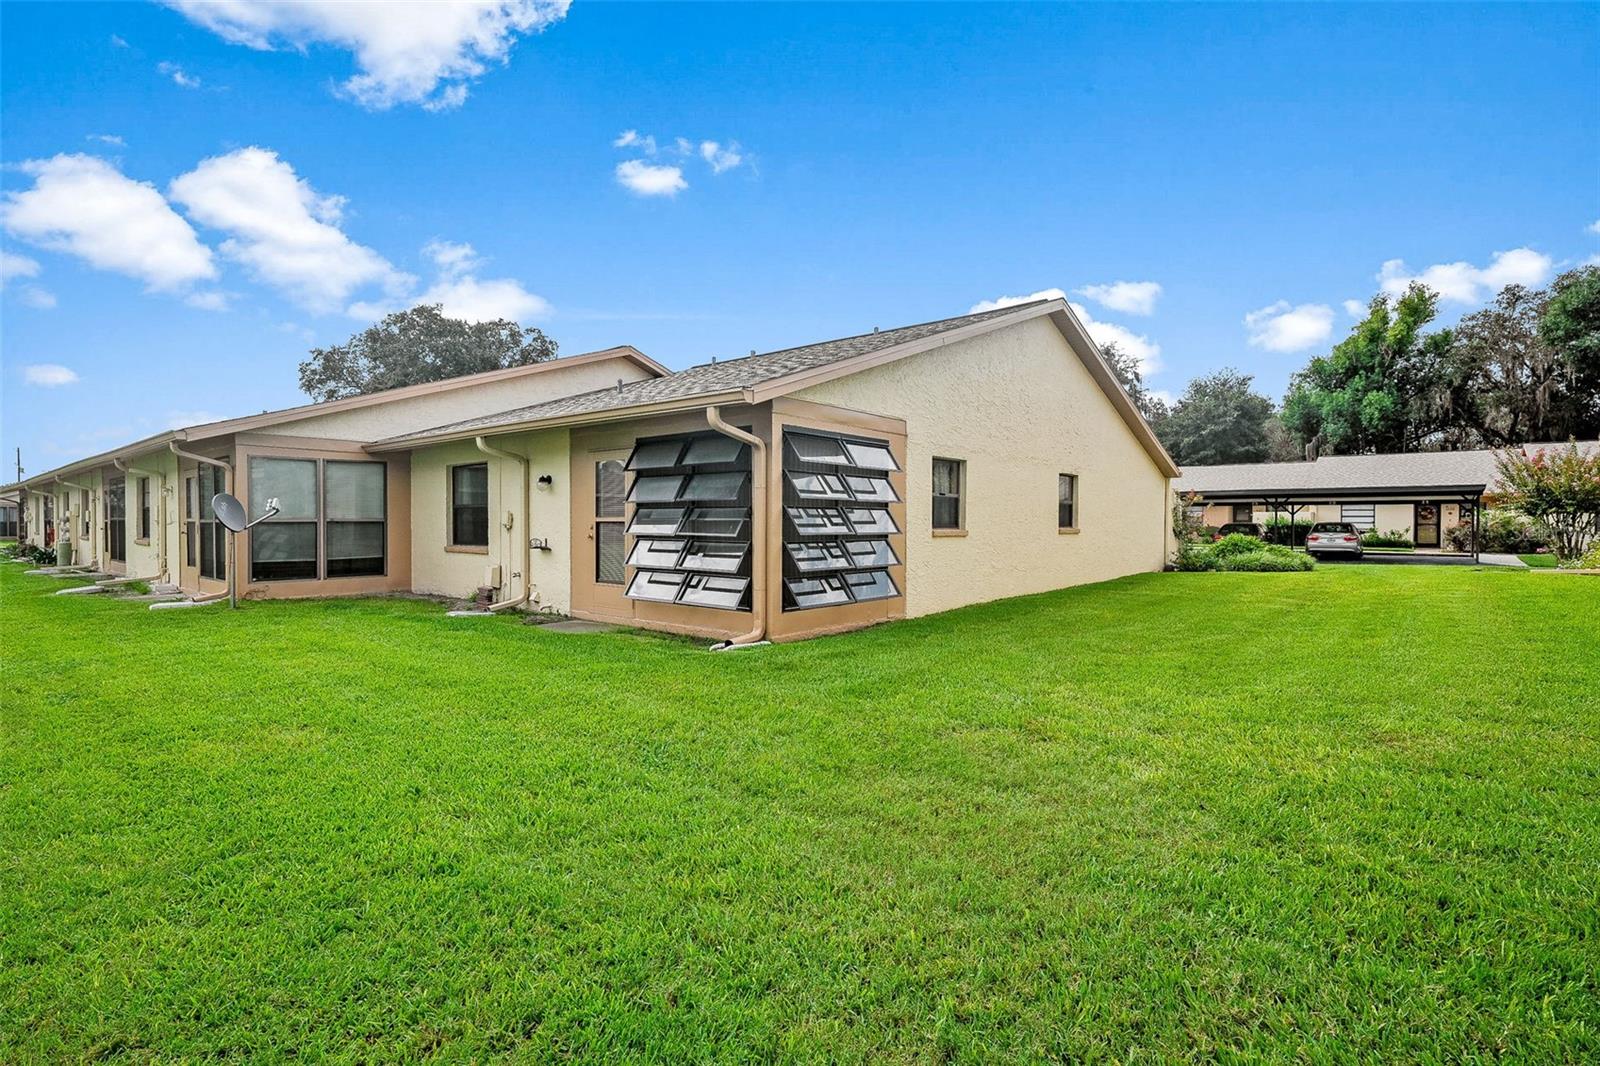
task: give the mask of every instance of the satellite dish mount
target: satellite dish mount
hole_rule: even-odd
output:
[[[241,502],[231,494],[225,492],[216,494],[211,501],[212,508],[217,519],[233,537],[275,516],[280,510],[278,498],[272,498],[267,501],[265,512],[253,521],[248,520],[247,511]],[[236,543],[232,554],[233,564],[228,569],[230,608],[237,608],[237,571],[240,564]]]

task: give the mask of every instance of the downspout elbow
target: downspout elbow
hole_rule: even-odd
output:
[[[520,464],[522,475],[522,522],[517,534],[522,544],[522,595],[488,606],[489,612],[497,612],[522,606],[532,599],[530,520],[531,511],[529,461],[526,457],[496,448],[488,444],[484,436],[477,436],[474,441],[478,450],[488,456],[514,461]]]
[[[767,545],[765,533],[767,516],[766,443],[760,437],[727,424],[722,418],[718,407],[713,405],[706,408],[707,423],[715,431],[750,446],[752,450],[752,511],[751,590],[752,628],[747,632],[715,646],[718,650],[763,643],[767,635],[766,594]]]

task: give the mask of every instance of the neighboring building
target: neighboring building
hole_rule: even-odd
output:
[[[1494,450],[1319,457],[1309,462],[1257,463],[1186,467],[1173,488],[1183,498],[1193,493],[1195,512],[1207,526],[1218,527],[1229,522],[1267,522],[1274,519],[1316,522],[1348,522],[1363,530],[1400,531],[1421,549],[1444,550],[1451,544],[1451,531],[1461,526],[1470,531],[1479,509],[1492,504],[1498,476]],[[1563,447],[1558,444],[1528,444],[1526,450]],[[1580,442],[1581,450],[1600,449],[1600,442]],[[1471,536],[1454,538],[1471,551]]]
[[[19,508],[15,493],[6,495],[0,495],[0,538],[13,539],[18,536],[19,524]]]
[[[469,379],[191,428],[27,480],[28,489],[94,518],[79,554],[145,575],[160,552],[136,563],[126,546],[131,515],[167,530],[166,566],[185,590],[211,594],[225,589],[226,541],[206,506],[228,470],[171,454],[171,448],[230,464],[233,490],[255,516],[273,496],[285,510],[238,539],[240,592],[260,596],[333,595],[406,589],[458,598],[481,592],[496,603],[712,637],[792,639],[1004,597],[1161,569],[1167,557],[1173,465],[1064,301],[1045,301],[665,373],[630,348],[527,368],[531,395],[491,394]],[[172,514],[146,520],[127,479],[164,475]],[[443,417],[423,399],[447,386],[455,409]],[[588,374],[565,369],[592,360]]]

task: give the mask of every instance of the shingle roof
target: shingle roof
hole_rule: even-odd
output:
[[[1028,306],[1050,302],[1043,300],[973,314],[831,340],[783,350],[702,364],[664,377],[625,383],[620,388],[612,387],[464,420],[380,441],[384,445],[431,437],[617,410],[739,390],[796,373],[900,345],[1017,312]]]
[[[1236,492],[1278,491],[1290,494],[1345,490],[1479,486],[1493,486],[1497,478],[1495,450],[1320,457],[1316,461],[1192,466],[1184,466],[1182,476],[1173,482],[1174,491],[1213,494]],[[1587,452],[1600,448],[1600,442],[1580,442],[1579,447]],[[1528,449],[1560,447],[1555,444],[1524,444]]]

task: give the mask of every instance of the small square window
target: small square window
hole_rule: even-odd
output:
[[[1247,523],[1252,521],[1253,513],[1253,508],[1251,504],[1247,503],[1241,504],[1233,504],[1231,507],[1231,522]]]

